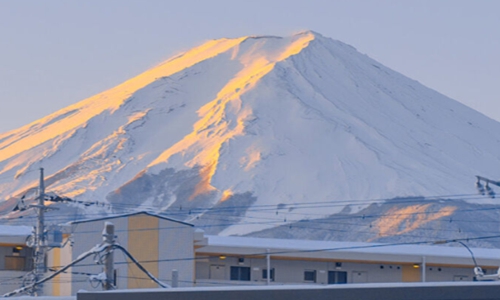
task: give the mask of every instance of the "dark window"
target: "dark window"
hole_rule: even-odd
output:
[[[250,281],[250,267],[243,267],[231,266],[230,271],[230,280],[249,281]]]
[[[347,272],[343,271],[329,271],[328,274],[328,284],[343,284],[347,283]]]
[[[316,282],[316,270],[308,270],[304,271],[304,281],[309,282]]]
[[[275,280],[275,275],[274,277],[275,271],[275,269],[273,268],[271,268],[270,273],[270,280],[273,281]],[[267,279],[267,269],[263,269],[262,272],[262,277],[263,279]]]

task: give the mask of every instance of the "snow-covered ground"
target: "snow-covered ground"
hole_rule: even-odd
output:
[[[500,123],[495,121],[384,66],[346,44],[308,31],[288,37],[248,37],[214,40],[179,55],[116,87],[20,128],[0,135],[0,200],[25,195],[33,198],[38,180],[38,168],[45,167],[48,191],[79,200],[112,204],[115,210],[142,209],[160,211],[194,210],[185,220],[192,221],[209,216],[214,224],[223,222],[214,214],[204,214],[209,208],[232,207],[243,226],[230,226],[221,231],[222,235],[243,234],[276,226],[276,221],[265,222],[270,213],[285,215],[288,222],[327,217],[349,207],[351,214],[366,208],[371,200],[413,196],[436,197],[474,193],[474,174],[498,179],[500,167]],[[328,201],[339,203],[328,207],[303,204]]]

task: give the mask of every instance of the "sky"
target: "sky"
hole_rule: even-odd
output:
[[[349,44],[385,65],[499,121],[500,117],[500,94],[497,87],[500,82],[500,1],[492,0],[303,0],[212,0],[208,1],[180,0],[53,0],[49,1],[25,0],[0,0],[0,133],[20,127],[67,106],[110,88],[156,65],[172,56],[211,39],[252,35],[271,35],[286,36],[302,30],[313,30],[323,35]]]

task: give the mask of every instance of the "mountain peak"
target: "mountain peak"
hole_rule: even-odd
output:
[[[306,29],[308,30],[302,30],[292,35],[312,35],[319,38],[326,38],[323,35],[313,30],[312,30]]]
[[[255,205],[292,209],[294,203],[326,202],[339,203],[329,208],[311,207],[306,214],[287,214],[287,221],[326,216],[339,212],[348,204],[350,211],[357,211],[374,199],[388,199],[393,197],[466,194],[472,192],[468,181],[476,174],[494,177],[500,166],[500,158],[497,150],[500,142],[500,124],[386,67],[340,42],[333,41],[313,31],[304,31],[287,37],[262,36],[212,40],[180,54],[109,90],[82,101],[24,127],[0,136],[0,197],[4,199],[33,192],[37,177],[35,170],[43,166],[47,175],[47,190],[83,201],[107,201],[117,209],[136,208],[163,211],[181,208],[246,207],[236,213],[239,218],[263,218],[249,208]],[[253,226],[228,228],[225,234],[242,233],[273,225],[257,224]],[[192,219],[205,215],[203,210]]]

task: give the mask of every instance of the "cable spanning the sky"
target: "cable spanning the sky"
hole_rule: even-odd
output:
[[[204,211],[200,209],[174,209],[161,214],[167,217],[182,219],[197,215],[204,223],[197,224],[198,228],[206,229],[219,227],[236,226],[266,225],[270,227],[287,225],[290,229],[311,229],[329,232],[348,232],[356,228],[358,233],[373,234],[372,227],[374,221],[381,218],[396,220],[403,218],[412,218],[416,216],[432,216],[440,212],[440,208],[421,211],[403,212],[388,212],[373,214],[354,215],[348,214],[335,215],[326,217],[312,213],[301,211],[311,207],[320,208],[326,208],[360,202],[361,201],[346,200],[342,201],[302,202],[282,209],[272,205],[246,206],[235,206],[217,207]],[[449,203],[466,199],[480,200],[484,198],[476,195],[469,194],[465,195],[446,195],[423,198],[386,199],[363,200],[364,204],[387,201],[392,205],[400,204],[405,205],[409,204],[438,203],[429,199],[439,200],[441,205],[443,200]],[[497,220],[478,219],[471,215],[471,219],[444,217],[432,221],[444,224],[449,223],[456,224],[460,222],[468,222],[498,224]],[[419,226],[418,230],[441,233],[440,238],[447,238],[451,234],[461,230],[454,228],[428,228],[424,226]],[[480,206],[464,209],[457,208],[454,212],[472,213],[486,211],[499,211],[498,207]],[[67,216],[53,215],[46,218],[51,222],[55,223],[67,221]],[[135,212],[134,206],[124,204],[121,209],[127,212]],[[31,220],[35,221],[35,215],[23,217],[21,222],[25,224]],[[234,216],[233,210],[243,210],[248,215],[242,216]],[[420,238],[420,235],[406,233],[399,235],[408,238]],[[86,218],[103,217],[103,213],[95,214],[85,214]],[[175,226],[170,228],[157,228],[154,230],[176,230]],[[493,234],[499,232],[495,230],[487,231]],[[3,218],[12,221],[16,218]],[[196,217],[191,220],[197,223]],[[345,228],[337,228],[341,225]],[[150,207],[151,212],[154,207]],[[259,213],[253,215],[249,213]],[[366,227],[365,231],[361,230]]]
[[[419,230],[430,231],[441,234],[430,240],[428,235],[404,234],[400,236],[417,240],[412,242],[405,242],[329,248],[298,250],[284,250],[271,252],[272,255],[282,255],[298,253],[329,251],[340,251],[373,248],[406,245],[431,244],[438,242],[454,242],[499,239],[500,235],[498,230],[492,230],[490,235],[449,238],[449,233],[456,233],[456,230],[443,228],[433,228],[419,227]],[[363,215],[344,215],[334,216],[329,219],[322,219],[293,222],[288,222],[292,229],[309,229],[339,232],[352,233],[352,229],[345,229],[334,228],[330,226],[339,225],[354,227],[367,228],[367,224],[360,224],[359,220],[375,219],[382,217],[394,219],[401,217],[409,217],[421,215],[430,215],[439,213],[439,208],[426,211],[420,211],[400,213],[386,213]],[[254,212],[263,213],[263,216],[248,216],[242,218],[247,220],[238,224],[240,226],[255,224],[282,225],[286,223],[282,219],[283,214],[274,206],[262,205]],[[231,217],[232,210],[223,207],[211,209],[210,214],[202,217],[217,223],[214,224],[196,226],[200,228],[218,227],[226,227],[234,224],[227,219]],[[211,256],[201,256],[171,259],[141,261],[141,263],[166,262],[205,259]],[[461,209],[456,211],[469,212],[500,210],[500,208],[479,205],[475,208]],[[302,202],[294,206],[294,214],[301,216],[310,216],[316,214],[302,213],[298,212],[311,203]],[[393,201],[403,205],[421,204],[426,200],[404,199]],[[170,226],[166,227],[135,229],[131,231],[150,230],[179,230],[179,227]],[[175,211],[171,214],[178,217],[189,216],[189,211]],[[329,201],[314,203],[319,207],[328,207],[336,204]],[[458,219],[445,218],[437,221],[446,223],[461,222]],[[445,206],[463,200],[458,197],[454,199],[446,199]],[[78,234],[98,235],[100,231],[85,231]],[[256,252],[245,256],[262,256],[268,253]],[[497,225],[499,221],[491,220],[474,220],[478,222],[490,222]],[[76,279],[69,280],[65,279],[58,282],[63,283],[83,281]],[[61,216],[49,217],[50,221],[64,220]],[[248,208],[250,206],[233,206],[233,209]],[[90,266],[92,264],[80,264],[74,268]],[[13,278],[0,283],[4,285],[10,283]],[[358,232],[370,233],[370,230],[359,230]],[[130,264],[130,262],[118,262],[115,264]],[[117,234],[125,230],[116,230]],[[465,223],[473,220],[464,219]],[[103,214],[95,214],[100,218]],[[52,266],[56,269],[62,266]],[[473,195],[468,195],[470,200]],[[136,212],[129,208],[130,212]],[[474,198],[481,199],[475,195]],[[441,199],[436,196],[436,200]]]
[[[327,248],[306,249],[300,250],[292,249],[294,250],[281,250],[257,252],[247,254],[225,255],[227,257],[232,257],[236,258],[243,257],[257,257],[261,256],[264,257],[269,254],[272,255],[297,254],[302,253],[328,252],[369,249],[399,246],[418,245],[427,245],[442,244],[460,242],[469,242],[475,240],[479,240],[500,239],[500,234],[496,235],[482,236],[467,238],[461,238],[445,240],[425,240],[410,242],[402,242],[378,244],[374,243],[370,244],[351,246],[346,246]],[[208,255],[191,257],[167,259],[145,260],[139,261],[144,264],[147,263],[168,262],[187,261],[205,260],[217,255]],[[115,262],[116,265],[125,264],[129,265],[134,262],[124,261],[122,262]],[[95,266],[95,264],[80,264],[75,267],[80,267]],[[49,268],[57,269],[63,266],[52,266]]]
[[[352,200],[335,200],[315,202],[297,202],[292,205],[286,205],[281,207],[278,205],[240,205],[234,206],[228,205],[212,207],[206,207],[186,208],[171,206],[162,214],[166,216],[172,216],[179,215],[183,216],[200,214],[208,212],[219,212],[240,210],[247,212],[278,212],[292,214],[291,210],[315,208],[321,208],[344,207],[348,205],[367,205],[379,203],[404,204],[419,203],[431,203],[436,200],[443,201],[487,201],[488,199],[483,196],[475,194],[460,194],[458,195],[448,195],[421,197],[416,197],[400,198],[396,199],[392,198],[376,199]],[[123,210],[124,212],[133,211],[137,211],[138,207],[134,204],[116,203],[111,204],[94,201],[90,201],[89,204],[106,205],[116,210]],[[149,206],[141,206],[140,209],[147,211],[157,211],[159,207]],[[92,217],[92,213],[84,215]],[[97,215],[102,216],[102,213],[97,213]],[[84,204],[81,200],[78,204]]]
[[[348,234],[355,232],[359,234],[376,235],[377,229],[377,220],[381,219],[398,221],[403,220],[411,220],[421,216],[425,219],[432,219],[433,225],[437,222],[443,225],[430,227],[424,225],[428,222],[423,222],[417,229],[406,232],[398,232],[392,233],[401,238],[414,239],[425,238],[431,236],[441,239],[446,239],[452,237],[466,237],[472,233],[461,232],[461,223],[481,223],[494,225],[491,230],[481,232],[489,234],[496,234],[500,221],[496,219],[478,219],[473,213],[499,211],[500,207],[488,205],[480,205],[463,208],[455,208],[454,213],[464,213],[458,217],[449,216],[439,217],[442,207],[469,200],[482,201],[485,197],[472,194],[434,196],[425,198],[379,199],[304,202],[299,202],[283,208],[275,205],[259,205],[255,206],[245,205],[227,205],[206,210],[199,208],[184,209],[174,207],[160,214],[163,216],[195,223],[197,228],[206,229],[223,229],[230,226],[264,225],[268,228],[281,226],[285,230],[312,230],[325,233]],[[306,211],[311,207],[324,209],[332,207],[363,203],[363,204],[380,203],[386,202],[396,206],[434,204],[438,206],[429,206],[426,210],[406,211],[385,211],[363,214],[350,214],[323,215]],[[46,216],[47,221],[54,224],[64,223],[68,221],[68,217],[58,214]],[[112,204],[118,206],[121,211],[127,213],[137,212],[137,206],[123,204]],[[163,230],[179,230],[174,225],[165,227],[135,229],[131,231]],[[23,224],[34,222],[36,215],[26,215],[20,220]],[[103,213],[85,213],[85,219],[104,217]],[[19,221],[16,217],[5,216],[4,220],[12,222]],[[79,233],[92,235],[97,232],[88,231]],[[241,215],[233,213],[236,211],[243,211]],[[74,214],[74,220],[78,219],[79,214]],[[148,211],[154,211],[154,207],[150,206]],[[117,232],[125,231],[118,228]],[[377,236],[381,238],[388,235]]]

